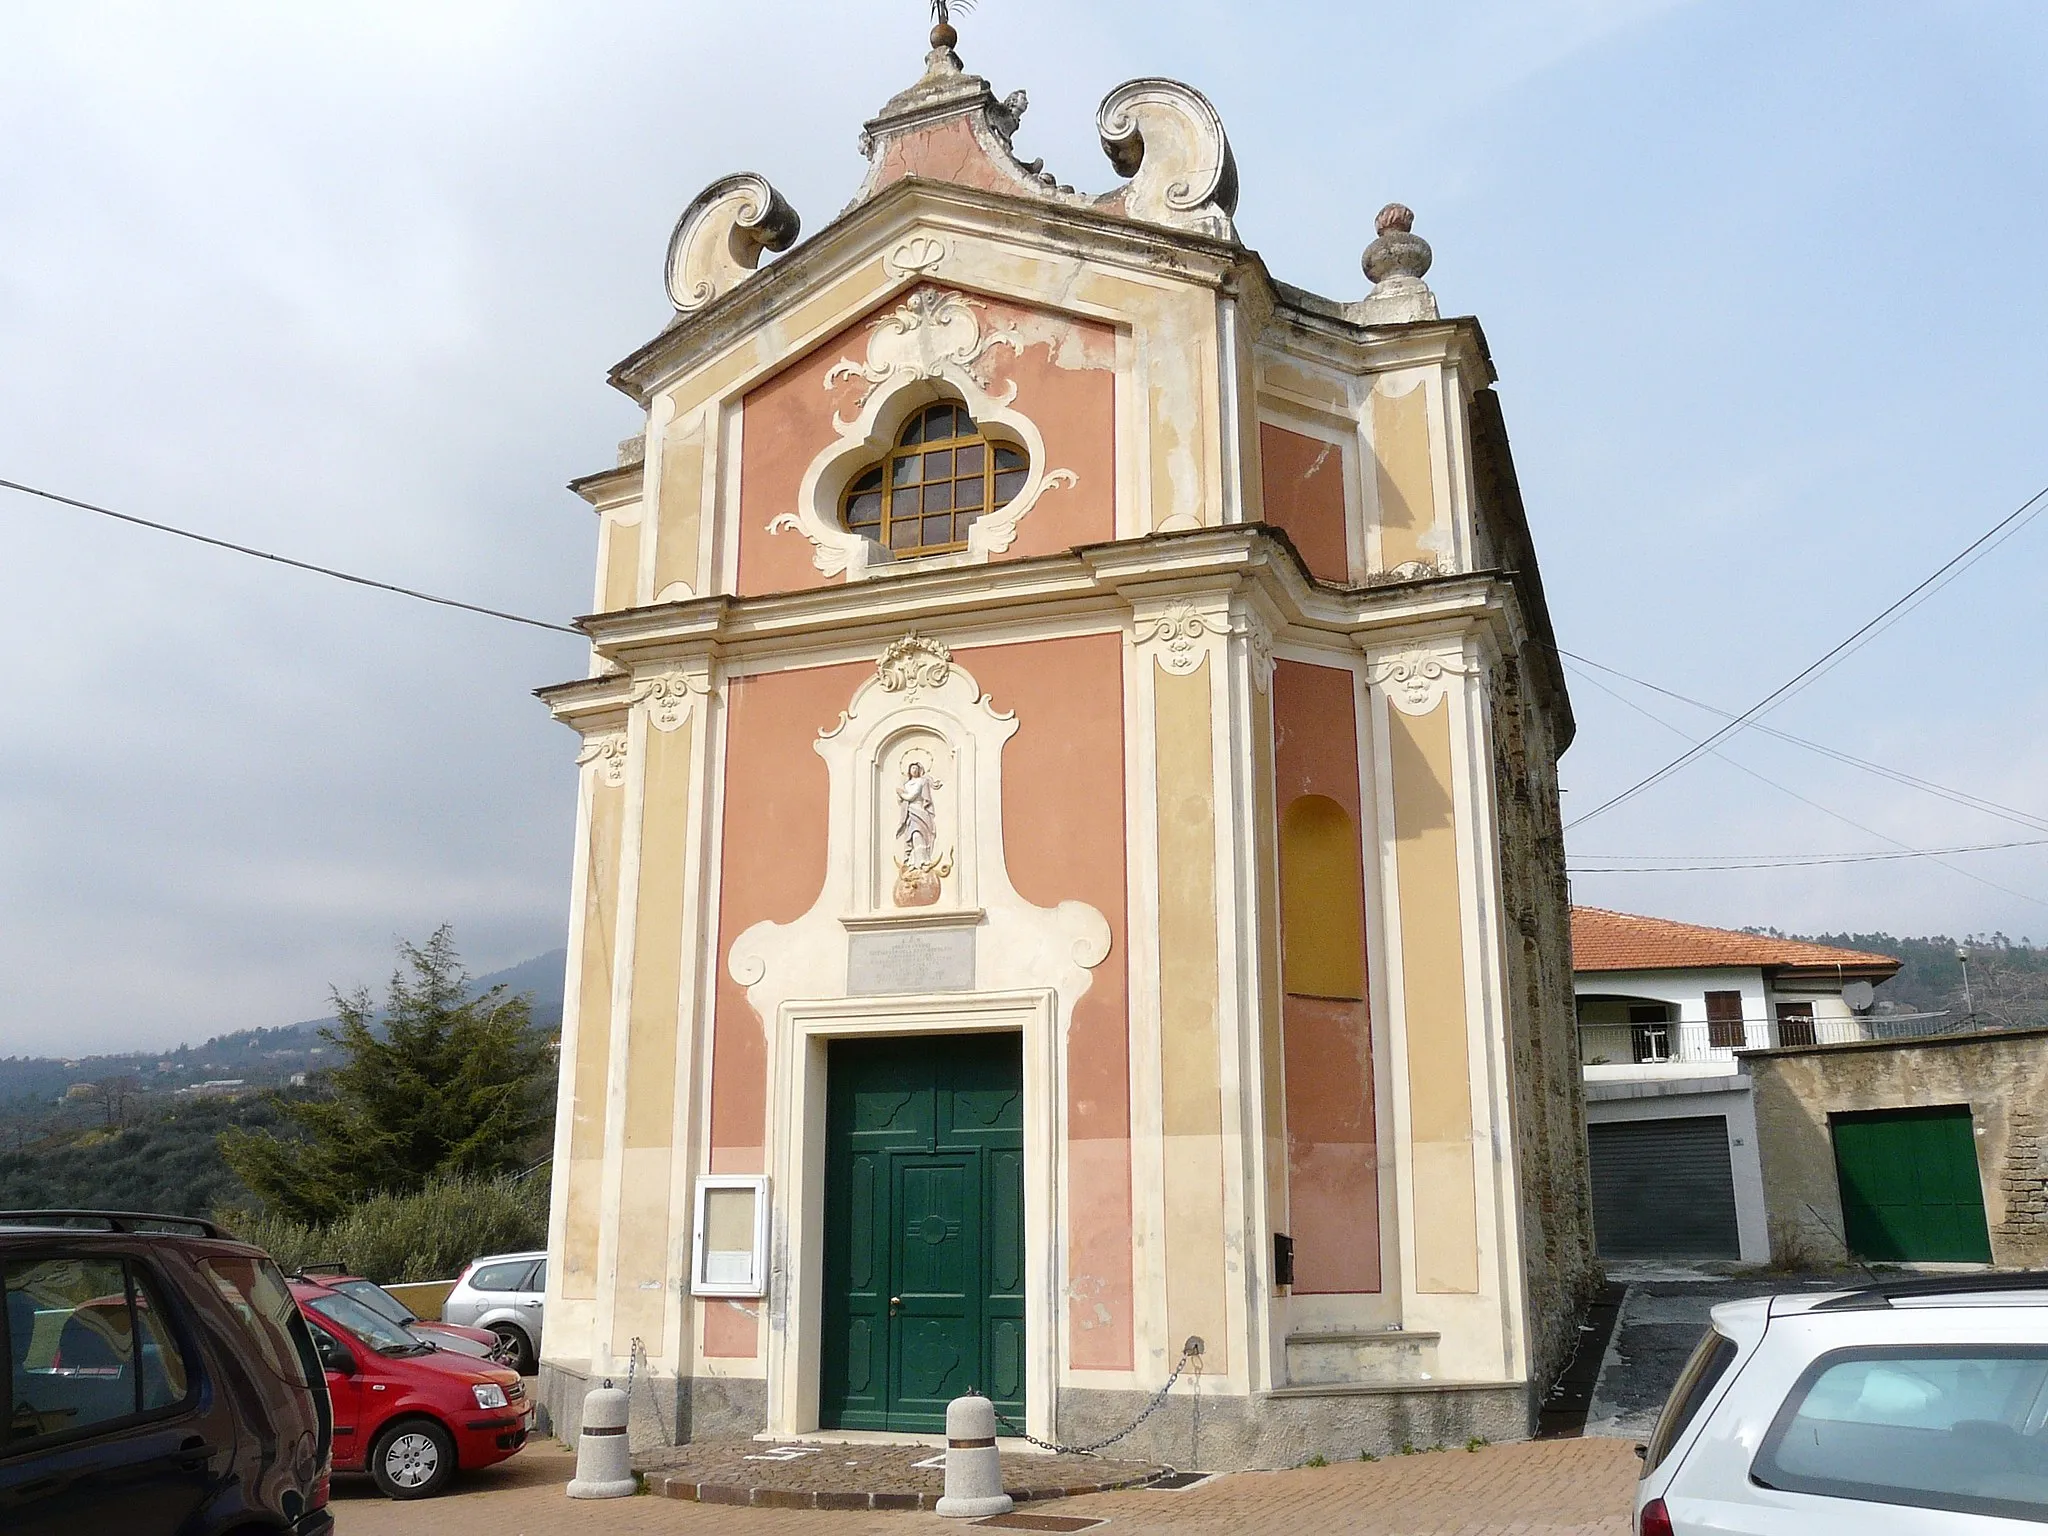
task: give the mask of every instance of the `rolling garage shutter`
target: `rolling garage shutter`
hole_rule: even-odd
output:
[[[1588,1126],[1597,1251],[1604,1258],[1740,1258],[1740,1248],[1726,1120],[1719,1116],[1595,1123]]]

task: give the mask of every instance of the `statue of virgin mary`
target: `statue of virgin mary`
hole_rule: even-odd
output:
[[[937,838],[933,789],[936,782],[927,775],[922,764],[914,761],[907,765],[904,779],[897,792],[901,808],[896,840],[907,850],[903,866],[909,870],[922,869],[930,864],[934,856]]]

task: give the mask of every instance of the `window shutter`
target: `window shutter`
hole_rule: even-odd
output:
[[[1746,1044],[1743,1014],[1743,999],[1740,991],[1709,991],[1705,995],[1709,1032],[1709,1046],[1715,1048],[1741,1048]]]

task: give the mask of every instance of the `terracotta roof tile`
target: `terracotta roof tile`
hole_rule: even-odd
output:
[[[1841,966],[1865,971],[1883,967],[1886,977],[1896,972],[1901,963],[1896,957],[1787,939],[1745,933],[1588,907],[1572,908],[1573,963],[1576,971],[1616,971],[1741,966],[1772,968]]]

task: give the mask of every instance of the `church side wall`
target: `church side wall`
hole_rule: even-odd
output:
[[[1503,899],[1506,998],[1513,1077],[1512,1117],[1520,1181],[1532,1401],[1537,1401],[1570,1361],[1578,1342],[1577,1324],[1602,1277],[1594,1249],[1578,1036],[1574,1011],[1564,845],[1550,725],[1525,687],[1518,662],[1500,662],[1489,684]]]

